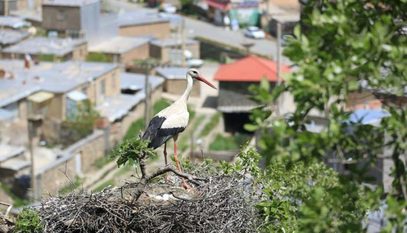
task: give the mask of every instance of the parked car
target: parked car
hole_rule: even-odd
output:
[[[251,27],[247,27],[244,31],[244,35],[247,37],[257,39],[264,39],[265,37],[265,32],[259,28],[254,26],[249,26]]]
[[[160,7],[160,11],[163,12],[167,13],[172,14],[176,13],[176,9],[177,10],[175,6],[169,3],[163,3]]]

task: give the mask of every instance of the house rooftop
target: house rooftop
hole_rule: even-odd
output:
[[[150,43],[156,46],[163,47],[170,47],[179,46],[182,44],[182,40],[180,39],[170,38],[166,38],[168,39],[157,39],[150,41]],[[190,45],[199,44],[199,42],[195,40],[189,39],[185,39],[187,40],[184,40],[185,45]]]
[[[221,112],[228,113],[242,113],[240,112],[246,113],[259,106],[259,104],[253,101],[247,97],[247,95],[236,92],[229,90],[222,90],[219,92],[218,101],[218,105],[217,109]]]
[[[100,2],[100,0],[43,0],[43,1],[42,5],[53,6],[81,6],[96,3]]]
[[[111,122],[113,122],[122,118],[129,113],[130,110],[135,106],[144,100],[145,96],[143,92],[138,92],[138,93],[134,95],[126,94],[122,94],[115,96],[109,97],[105,97],[103,104],[100,105],[96,107],[96,109],[100,114],[101,116],[105,117]]]
[[[134,11],[130,12],[124,13],[118,16],[118,19],[119,27],[133,26],[140,25],[144,25],[170,22],[170,19],[167,17],[161,17],[159,14],[155,13],[147,13],[144,11]]]
[[[26,38],[29,36],[29,33],[24,31],[20,31],[7,29],[0,29],[0,43],[2,46],[7,45],[13,44],[17,43]]]
[[[11,53],[28,54],[49,54],[57,56],[63,56],[73,51],[74,48],[80,45],[87,43],[85,39],[73,39],[69,38],[65,39],[59,38],[35,37],[21,42],[15,45],[9,47],[3,50],[3,52]]]
[[[121,54],[129,51],[133,49],[141,46],[147,44],[150,40],[150,38],[144,37],[130,37],[116,36],[103,42],[89,48],[90,53],[91,52],[97,52],[115,54]]]
[[[237,82],[258,82],[265,77],[267,77],[269,81],[276,82],[278,81],[277,74],[277,65],[274,61],[266,59],[251,55],[239,60],[232,63],[228,64],[221,65],[215,74],[214,78],[218,81]],[[290,68],[286,65],[282,64],[281,67],[281,72],[286,73],[290,72]]]
[[[28,27],[32,24],[28,22],[23,19],[23,18],[15,16],[0,16],[0,27],[6,27],[16,29],[24,27]]]
[[[178,67],[159,67],[155,69],[155,70],[159,76],[160,76],[166,79],[186,79],[186,74],[188,70],[188,68]]]
[[[144,90],[145,84],[145,75],[143,74],[132,73],[122,72],[120,76],[121,84],[121,89],[142,90]],[[164,82],[163,78],[157,76],[151,75],[149,77],[149,81],[152,89],[156,88]]]
[[[117,68],[117,65],[109,63],[83,62],[75,61],[70,61],[57,64],[42,62],[37,65],[33,65],[28,69],[24,68],[24,62],[19,60],[0,60],[0,69],[6,72],[6,76],[0,79],[0,107],[4,106],[26,97],[36,92],[41,91],[56,93],[65,93],[70,91],[81,85],[91,81],[116,68]]]
[[[18,156],[25,152],[25,151],[24,147],[20,146],[14,146],[6,144],[0,144],[0,163],[2,163],[10,159]]]

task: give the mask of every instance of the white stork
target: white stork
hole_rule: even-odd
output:
[[[202,77],[196,69],[189,69],[186,75],[187,83],[186,89],[181,97],[176,101],[172,104],[166,108],[162,110],[153,117],[149,123],[147,128],[142,138],[142,139],[150,141],[148,146],[155,149],[159,147],[164,143],[164,151],[165,165],[167,165],[167,160],[166,143],[169,139],[173,138],[174,142],[174,158],[176,162],[177,169],[181,171],[180,165],[177,156],[177,148],[176,141],[179,133],[183,132],[188,125],[189,117],[189,113],[187,107],[187,101],[189,96],[192,89],[194,80],[197,80],[205,83],[216,90],[216,87],[208,81]]]

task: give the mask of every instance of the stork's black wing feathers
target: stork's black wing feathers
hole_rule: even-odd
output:
[[[151,120],[143,136],[142,135],[142,139],[150,141],[149,145],[148,146],[155,149],[163,144],[175,135],[183,131],[185,128],[181,127],[175,128],[161,128],[162,125],[166,118],[164,117],[154,116]]]

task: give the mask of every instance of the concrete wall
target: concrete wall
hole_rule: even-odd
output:
[[[8,143],[19,146],[24,146],[28,145],[28,138],[27,111],[27,101],[24,99],[17,102],[18,112],[17,118],[5,121],[0,121],[0,142]]]
[[[133,66],[134,60],[139,59],[145,59],[149,58],[149,44],[147,43],[143,45],[133,49],[127,52],[122,54],[120,59],[120,63],[124,65],[126,67]]]
[[[99,77],[91,83],[90,84],[87,90],[88,98],[89,98],[91,102],[95,103],[97,105],[103,103],[104,97],[109,96],[114,96],[120,93],[121,89],[120,88],[120,71],[118,67],[117,68]],[[103,81],[105,84],[105,93],[101,93],[101,88]]]
[[[88,43],[84,43],[84,44],[78,46],[74,48],[73,52],[72,53],[72,58],[73,60],[77,60],[84,61],[85,60],[88,53],[87,44]]]
[[[164,92],[166,92],[172,94],[182,95],[185,90],[186,86],[186,80],[176,79],[167,79],[164,84]],[[200,83],[196,82],[194,82],[192,90],[190,96],[197,97],[201,96],[200,95]]]
[[[161,23],[147,24],[139,25],[121,26],[119,29],[119,35],[122,36],[132,36],[130,37],[139,36],[153,36],[159,39],[169,38],[170,36],[170,23],[168,22],[159,22]]]
[[[70,30],[81,30],[81,22],[80,7],[53,6],[43,5],[42,8],[42,27],[47,30],[55,30],[59,31]]]

